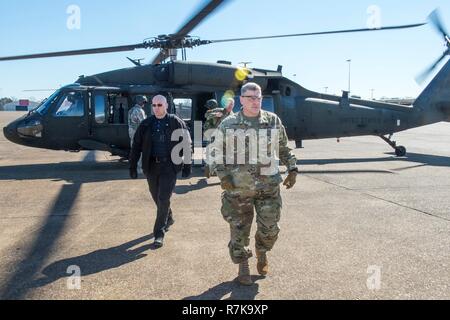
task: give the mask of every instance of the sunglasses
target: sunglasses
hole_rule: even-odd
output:
[[[248,98],[253,101],[258,101],[262,100],[262,96],[241,96],[244,98]]]
[[[162,104],[152,104],[152,107],[161,107],[164,105]]]

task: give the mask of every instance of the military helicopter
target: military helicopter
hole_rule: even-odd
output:
[[[26,146],[66,151],[97,150],[107,151],[114,155],[127,157],[130,149],[127,120],[128,109],[133,106],[133,100],[136,95],[152,96],[161,93],[169,97],[170,111],[179,114],[188,124],[194,137],[194,121],[205,121],[205,102],[212,98],[219,100],[231,96],[239,95],[239,89],[247,81],[257,82],[263,89],[263,109],[274,112],[279,115],[285,125],[289,139],[295,141],[296,147],[302,147],[302,140],[370,135],[379,136],[393,148],[397,156],[405,156],[406,148],[392,140],[392,135],[397,132],[442,121],[450,121],[450,61],[446,64],[411,106],[358,99],[349,96],[345,90],[341,96],[329,95],[311,91],[283,76],[281,66],[274,70],[233,66],[227,61],[212,63],[186,61],[186,48],[190,48],[222,42],[258,40],[273,38],[309,36],[342,33],[379,31],[418,27],[425,23],[369,29],[358,29],[214,40],[202,40],[188,35],[199,23],[223,4],[225,0],[211,0],[185,23],[175,34],[163,35],[132,45],[99,48],[8,57],[0,57],[1,61],[128,51],[139,49],[156,49],[160,50],[150,65],[142,65],[140,61],[129,59],[135,67],[115,70],[90,76],[82,76],[73,84],[60,88],[36,108],[4,128],[4,136],[12,142]],[[434,69],[450,52],[450,39],[442,24],[438,13],[434,12],[429,18],[446,40],[447,49],[439,60],[423,74],[423,78]],[[239,99],[236,99],[235,112],[240,108]],[[176,58],[179,49],[182,54],[182,61]],[[150,114],[149,105],[145,111]]]

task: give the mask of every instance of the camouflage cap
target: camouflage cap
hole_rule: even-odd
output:
[[[135,97],[135,103],[141,105],[139,104],[146,103],[148,102],[148,100],[145,96],[141,95],[139,95]]]

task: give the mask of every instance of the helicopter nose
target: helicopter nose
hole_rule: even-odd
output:
[[[3,128],[3,133],[5,137],[5,138],[14,143],[18,143],[19,139],[17,132],[17,124],[18,123],[15,122],[11,123]]]

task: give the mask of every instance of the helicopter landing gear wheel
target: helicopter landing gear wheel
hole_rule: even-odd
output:
[[[396,156],[398,157],[402,157],[406,155],[406,148],[403,146],[397,146],[395,141],[392,141],[392,134],[390,134],[389,137],[386,137],[382,135],[380,135],[381,140],[382,139],[392,147],[395,151]]]
[[[395,148],[395,152],[397,157],[404,157],[406,154],[406,148],[402,146],[399,146]]]

